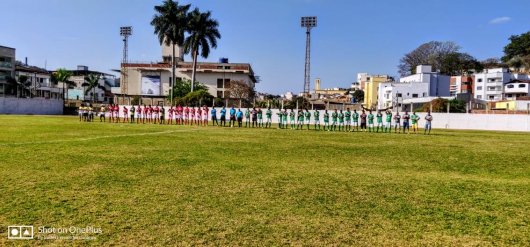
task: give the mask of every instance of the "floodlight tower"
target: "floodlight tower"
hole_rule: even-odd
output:
[[[128,80],[127,69],[126,64],[128,60],[128,37],[133,34],[132,33],[132,28],[131,26],[128,26],[124,27],[120,27],[120,36],[123,36],[124,45],[123,52],[123,58],[121,66],[121,76],[120,83],[121,85],[122,103],[125,104],[124,99],[126,94],[128,94]]]
[[[306,32],[306,45],[305,66],[305,73],[304,82],[303,95],[307,97],[309,96],[310,86],[310,32],[312,28],[317,26],[317,17],[315,16],[312,16],[308,17],[302,17],[301,20],[301,27],[305,27],[307,31]]]

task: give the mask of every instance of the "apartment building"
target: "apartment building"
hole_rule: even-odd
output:
[[[6,95],[7,85],[6,86],[7,81],[7,77],[14,77],[15,75],[15,56],[16,50],[13,48],[2,46],[0,46],[0,95],[4,96]]]

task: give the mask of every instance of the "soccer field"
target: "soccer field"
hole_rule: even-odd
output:
[[[76,117],[11,116],[3,114],[0,118],[0,245],[65,246],[77,245],[160,246],[211,245],[217,246],[270,245],[324,246],[339,245],[446,246],[450,245],[487,246],[530,246],[530,137],[529,133],[434,130],[430,136],[420,135],[330,132],[136,124],[80,123]],[[8,226],[27,225],[34,227],[34,240],[8,240]],[[89,237],[93,239],[53,239],[67,236]],[[55,233],[39,233],[39,229],[54,229]],[[67,233],[56,233],[66,227]]]

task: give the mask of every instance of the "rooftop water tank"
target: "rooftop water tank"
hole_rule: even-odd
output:
[[[226,58],[222,57],[224,58],[219,58],[219,63],[228,63],[229,62],[228,58]]]

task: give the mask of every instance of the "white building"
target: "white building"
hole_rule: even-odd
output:
[[[286,94],[281,97],[285,98],[287,100],[291,100],[293,98],[294,94],[291,92],[287,92]]]
[[[21,65],[16,65],[16,77],[23,75],[28,77],[28,81],[31,82],[29,89],[33,97],[40,97],[48,99],[62,99],[62,89],[55,85],[50,82],[50,73],[44,69],[33,66]]]
[[[505,84],[504,89],[504,95],[506,100],[515,100],[519,97],[524,96],[530,96],[530,80],[520,79],[513,79]]]
[[[74,85],[69,87],[65,86],[67,89],[68,93],[65,92],[64,98],[68,100],[69,105],[73,106],[76,104],[70,102],[70,100],[83,101],[92,101],[94,96],[96,103],[113,103],[113,96],[110,92],[112,87],[116,86],[115,81],[115,76],[110,74],[104,73],[102,72],[89,70],[88,66],[78,65],[76,70],[66,70],[72,72],[73,75],[68,79],[74,83]],[[95,75],[100,78],[98,82],[99,85],[105,88],[104,89],[97,87],[89,92],[85,94],[86,88],[83,84],[86,76],[91,74]],[[63,86],[61,81],[57,87],[62,90]]]
[[[141,96],[141,104],[151,104],[153,105],[164,104],[166,98],[170,91],[170,85],[172,74],[171,58],[172,48],[163,46],[162,51],[164,62],[158,63],[129,63],[125,64],[128,77],[125,95],[121,93],[124,82],[120,82],[121,86],[112,88],[112,92],[115,96],[116,102],[120,104],[128,104],[134,95]],[[210,94],[219,98],[230,98],[228,91],[228,85],[230,81],[234,80],[246,82],[248,86],[254,88],[259,81],[249,63],[229,63],[227,58],[222,58],[217,62],[197,62],[196,73],[196,81],[204,85],[208,88]],[[193,62],[184,62],[181,57],[182,49],[175,46],[175,56],[177,61],[175,71],[175,80],[191,80],[193,68]],[[126,102],[117,102],[122,99]],[[118,69],[114,71],[120,72]]]
[[[377,107],[381,109],[392,106],[394,104],[401,104],[404,100],[417,98],[432,97],[446,97],[450,96],[450,76],[442,75],[432,71],[432,66],[428,65],[419,65],[416,70],[416,74],[401,78],[399,83],[393,82],[385,82],[379,83],[377,100],[378,104]]]
[[[475,74],[474,92],[474,98],[487,101],[494,101],[503,100],[504,94],[505,84],[511,80],[520,79],[528,79],[528,75],[518,74],[512,74],[508,72],[508,69],[504,68],[497,68],[493,69],[486,69],[484,72]]]

